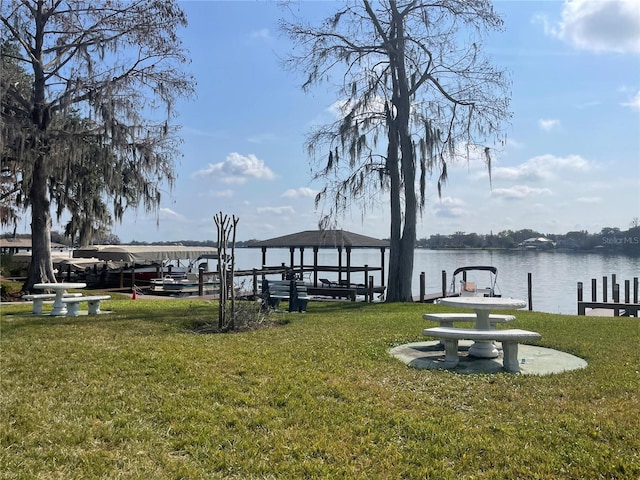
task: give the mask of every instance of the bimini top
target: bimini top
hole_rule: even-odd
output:
[[[342,230],[309,230],[261,241],[252,242],[248,244],[248,248],[288,248],[305,247],[309,248],[313,247],[324,248],[388,248],[390,242]]]
[[[104,261],[124,262],[131,264],[139,264],[160,263],[172,260],[195,260],[201,258],[218,259],[218,252],[217,248],[209,247],[192,247],[168,245],[95,245],[77,249],[73,251],[73,258],[97,258]]]
[[[461,272],[477,270],[484,271],[489,271],[493,273],[495,275],[497,275],[497,268],[492,266],[468,266],[466,267],[462,267],[458,268],[454,271],[453,276],[455,276]]]

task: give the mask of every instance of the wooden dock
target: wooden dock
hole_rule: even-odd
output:
[[[611,287],[612,301],[608,301],[608,277],[604,276],[602,280],[602,301],[597,301],[597,283],[596,279],[591,279],[591,301],[585,301],[583,297],[584,291],[584,286],[582,282],[578,282],[577,289],[577,305],[578,315],[601,316],[628,316],[637,317],[640,310],[640,304],[638,300],[638,277],[633,277],[633,282],[629,280],[624,280],[624,302],[620,298],[620,285],[617,281],[615,273],[611,277]],[[630,294],[633,288],[633,295]],[[612,313],[605,314],[605,311]]]
[[[459,294],[447,294],[449,293],[443,295],[443,292],[437,292],[433,293],[426,293],[412,299],[414,302],[427,303],[433,303],[442,298],[459,296]]]

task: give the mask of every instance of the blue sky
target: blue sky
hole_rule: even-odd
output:
[[[459,231],[485,233],[531,228],[547,234],[587,229],[591,234],[609,226],[626,230],[634,217],[640,217],[640,1],[573,1],[497,1],[494,8],[504,17],[506,32],[490,36],[486,46],[494,64],[508,69],[512,80],[512,120],[507,128],[508,145],[495,157],[491,186],[483,162],[461,163],[450,169],[449,180],[439,199],[433,179],[425,211],[418,225],[417,238]],[[278,59],[292,48],[287,39],[278,32],[277,21],[288,14],[274,2],[248,1],[182,1],[190,25],[180,34],[192,57],[191,71],[198,81],[197,98],[178,104],[183,156],[176,162],[178,177],[174,190],[163,195],[158,228],[155,216],[132,211],[112,230],[124,243],[132,241],[216,240],[213,216],[218,212],[239,216],[237,239],[264,239],[317,227],[319,213],[314,210],[314,196],[321,186],[310,182],[310,166],[303,142],[312,125],[330,120],[330,106],[339,99],[329,86],[302,93],[300,77],[283,69]],[[364,214],[358,207],[338,222],[344,229],[380,238],[389,236],[388,198],[383,193],[377,205]],[[335,2],[292,2],[292,10],[300,16],[318,20],[336,10]]]

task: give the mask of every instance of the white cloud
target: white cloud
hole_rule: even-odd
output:
[[[296,189],[289,189],[285,191],[282,195],[282,197],[289,198],[314,198],[318,192],[307,187],[300,187]]]
[[[250,37],[253,39],[264,39],[268,40],[271,39],[271,35],[269,29],[265,28],[264,28],[251,32]]]
[[[452,218],[460,217],[464,215],[467,211],[465,202],[460,199],[446,196],[442,198],[439,203],[434,205],[434,212],[437,217]]]
[[[622,103],[623,106],[629,107],[635,110],[636,110],[640,111],[640,91],[638,91],[638,93],[628,102]]]
[[[540,119],[538,122],[541,129],[548,132],[558,127],[560,124],[559,120],[555,119]]]
[[[534,157],[527,162],[535,167],[542,169],[552,169],[554,170],[563,169],[575,171],[588,171],[593,169],[593,164],[579,155],[571,155],[560,157],[549,154]]]
[[[260,207],[256,209],[259,214],[271,214],[281,216],[289,215],[293,215],[296,211],[290,206],[283,206],[279,207]]]
[[[565,157],[560,157],[548,154],[534,157],[519,165],[510,167],[498,167],[493,169],[492,174],[493,181],[499,180],[514,181],[513,182],[551,180],[559,176],[563,176],[568,172],[587,172],[592,170],[596,167],[590,162],[578,155],[569,155]]]
[[[550,23],[547,19],[538,17],[544,24],[546,33],[562,40],[579,49],[600,53],[606,52],[627,53],[640,53],[640,2],[636,0],[565,0],[561,20],[555,24]]]
[[[492,189],[492,196],[503,198],[510,200],[520,200],[534,196],[545,195],[551,195],[551,190],[547,188],[534,188],[524,185],[517,185],[509,188]]]
[[[205,169],[195,172],[194,177],[200,177],[218,180],[224,183],[231,184],[241,184],[246,182],[250,178],[265,180],[269,180],[275,178],[274,174],[264,163],[253,154],[245,156],[235,152],[228,155],[224,162],[213,164],[209,164]]]
[[[180,214],[169,208],[159,208],[159,216],[161,220],[180,221],[186,221],[186,217]]]
[[[526,162],[518,166],[512,167],[501,167],[493,169],[492,174],[492,180],[494,181],[498,180],[515,181],[538,181],[544,178],[545,172],[540,171],[532,165]]]

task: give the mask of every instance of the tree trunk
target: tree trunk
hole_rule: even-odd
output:
[[[417,218],[415,184],[415,154],[409,130],[410,102],[409,86],[405,64],[405,44],[402,14],[398,12],[396,2],[390,2],[396,33],[393,39],[394,47],[388,52],[393,72],[393,90],[392,103],[395,109],[395,119],[390,123],[389,146],[389,153],[393,147],[394,154],[393,169],[390,168],[391,182],[391,221],[392,227],[390,249],[389,284],[387,301],[412,302],[412,282]],[[402,215],[400,205],[401,191],[404,191],[404,219]],[[400,153],[400,168],[398,168],[398,149]],[[400,225],[404,225],[400,236]],[[394,200],[398,205],[394,210]]]
[[[401,169],[404,186],[404,224],[400,241],[399,274],[399,301],[408,302],[413,301],[412,286],[414,255],[416,236],[417,208],[417,198],[415,188],[415,153],[408,126],[409,122],[410,106],[407,95],[400,95],[401,102],[398,108],[399,126],[398,132],[399,136],[401,157]],[[406,82],[406,77],[400,80]]]
[[[44,165],[44,159],[41,154],[37,159],[34,166],[33,181],[30,191],[32,221],[31,225],[32,235],[32,250],[31,261],[26,281],[23,287],[23,291],[31,291],[34,284],[41,282],[56,282],[51,257],[51,220],[50,203],[47,190],[47,177]]]
[[[400,176],[398,153],[398,144],[397,129],[395,125],[395,121],[389,109],[387,109],[386,116],[388,127],[388,140],[386,165],[388,174],[390,178],[390,233],[389,266],[386,302],[396,302],[401,301],[402,297],[401,292],[401,235],[402,217],[401,198],[402,184]]]

